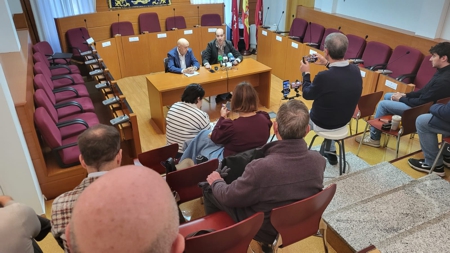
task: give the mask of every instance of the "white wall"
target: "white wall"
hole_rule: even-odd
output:
[[[11,12],[12,16],[14,14],[20,13],[24,13],[23,12],[20,1],[18,0],[7,0],[8,4],[9,4],[9,8]]]
[[[264,26],[270,26],[272,30],[276,30],[277,29],[277,25],[279,22],[278,29],[280,31],[285,31],[286,27],[285,22],[287,13],[286,12],[286,1],[285,1],[263,0],[264,16],[263,21],[263,23],[266,18]],[[269,11],[267,11],[267,7],[269,7]],[[284,11],[284,14],[282,14],[282,11]],[[280,20],[281,17],[281,22]]]
[[[11,196],[17,201],[26,204],[34,209],[37,214],[41,214],[45,213],[45,206],[42,194],[31,159],[22,130],[9,89],[7,82],[5,78],[2,66],[0,64],[0,115],[2,115],[2,122],[0,125],[0,133],[3,133],[1,138],[0,155],[1,164],[0,169],[0,184],[4,194]]]
[[[450,26],[448,16],[449,0],[381,0],[374,1],[372,0],[315,0],[315,7],[329,13],[334,13],[365,20],[387,26],[404,30],[407,32],[432,39],[437,38],[450,39]]]
[[[0,0],[0,33],[2,37],[0,45],[0,53],[16,52],[20,50],[20,45],[19,41],[12,18],[12,15],[9,9],[9,5],[7,0]]]

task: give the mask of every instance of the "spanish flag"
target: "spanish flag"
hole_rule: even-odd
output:
[[[242,0],[242,17],[241,17],[244,27],[243,34],[245,45],[245,50],[248,50],[249,46],[249,19],[248,21],[249,13],[249,9],[248,0]]]

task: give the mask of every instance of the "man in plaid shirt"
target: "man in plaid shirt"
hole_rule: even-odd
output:
[[[71,218],[74,205],[81,193],[93,182],[99,177],[108,171],[120,166],[122,158],[122,151],[120,148],[120,134],[114,127],[100,124],[89,128],[82,133],[78,138],[78,146],[80,150],[80,154],[79,158],[81,165],[88,171],[88,177],[83,180],[80,184],[71,191],[65,193],[56,198],[52,205],[52,233],[59,245],[67,252],[69,252],[66,241],[65,234],[65,229]]]

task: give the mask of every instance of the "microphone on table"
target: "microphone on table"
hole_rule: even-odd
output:
[[[233,64],[233,63],[236,59],[232,53],[230,51],[228,54],[228,58],[231,63]]]
[[[116,36],[121,36],[120,31],[120,25],[121,27],[120,23],[119,19],[120,21],[120,13],[118,13],[117,16],[118,17],[117,20],[118,27],[117,28],[117,34],[113,35]]]
[[[278,31],[279,25],[283,16],[285,12],[283,10],[282,13],[280,17],[279,21],[277,25],[276,30],[275,32],[278,33]]]
[[[221,67],[223,64],[223,56],[219,54],[218,57],[218,61]]]
[[[410,52],[409,50],[404,54],[403,54],[392,61],[388,62],[387,66],[386,64],[386,69],[384,69],[380,70],[381,74],[390,74],[393,72],[390,70],[388,70],[388,66],[402,58],[407,55],[411,53]]]
[[[175,13],[175,8],[173,8],[173,13],[174,23],[174,27],[170,30],[177,30],[176,22]]]
[[[199,6],[197,6],[197,12],[198,24],[193,27],[200,27],[200,19],[199,10]]]
[[[267,7],[267,10],[266,15],[263,22],[263,26],[261,26],[261,28],[266,29],[271,28],[269,26],[265,26],[265,22],[267,18],[269,11],[269,7]]]

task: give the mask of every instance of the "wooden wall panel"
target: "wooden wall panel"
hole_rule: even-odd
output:
[[[341,31],[346,34],[353,34],[362,37],[368,36],[367,41],[378,41],[387,44],[393,49],[399,45],[404,45],[413,47],[418,49],[425,55],[429,54],[428,50],[437,43],[443,41],[442,39],[429,39],[417,36],[410,32],[403,30],[381,25],[366,21],[339,15],[325,13],[314,9],[302,6],[297,6],[296,16],[304,19],[308,21],[320,24],[327,28],[331,27],[336,28],[341,27]]]
[[[73,16],[62,18],[56,18],[55,21],[61,45],[62,51],[69,51],[69,49],[65,36],[66,31],[73,28],[82,27],[86,26],[91,37],[93,37],[95,41],[104,40],[110,38],[110,25],[118,20],[123,21],[130,21],[135,29],[135,33],[139,33],[138,24],[138,18],[139,14],[149,12],[157,12],[160,22],[161,30],[165,31],[165,18],[173,16],[173,8],[176,8],[176,15],[181,15],[185,17],[187,27],[193,27],[198,24],[198,16],[197,12],[199,11],[200,16],[209,13],[216,13],[220,15],[223,22],[223,16],[224,8],[223,4],[213,4],[199,5],[199,10],[196,5],[189,4],[189,1],[178,1],[178,5],[174,4],[170,6],[166,6],[143,8],[134,8],[87,14]]]

